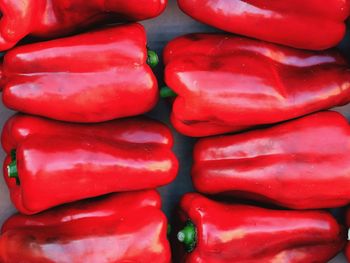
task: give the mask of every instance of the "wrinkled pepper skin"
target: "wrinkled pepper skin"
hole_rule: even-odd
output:
[[[2,233],[0,237],[0,259],[2,263],[35,262],[46,263],[61,262],[92,263],[99,262],[103,263],[122,262],[147,262],[166,263],[170,262],[170,249],[167,237],[167,219],[160,209],[161,203],[159,194],[153,190],[148,191],[132,192],[111,195],[97,199],[86,200],[46,211],[34,216],[28,216],[17,214],[9,218],[2,227]]]
[[[2,73],[3,101],[8,108],[18,111],[64,121],[79,122],[100,122],[128,116],[138,115],[146,112],[154,107],[158,99],[158,89],[157,81],[147,61],[146,35],[143,26],[139,24],[130,24],[107,28],[75,36],[22,46],[9,51],[4,58]]]
[[[334,218],[328,213],[324,211],[306,211],[274,210],[245,205],[233,204],[227,204],[215,202],[195,193],[188,193],[181,199],[181,218],[183,222],[191,220],[196,228],[196,243],[193,251],[184,255],[182,262],[224,263],[229,262],[252,263],[272,263],[276,262],[295,263],[311,262],[316,263],[325,263],[339,252],[343,248],[345,237],[344,232]]]
[[[17,113],[8,119],[3,128],[1,138],[2,147],[8,154],[27,138],[33,135],[45,135],[53,137],[66,134],[75,135],[82,135],[91,136],[97,138],[106,139],[117,143],[118,142],[142,144],[157,144],[172,148],[173,146],[173,137],[169,128],[165,125],[155,120],[142,116],[119,119],[101,123],[93,124],[68,123],[25,114]]]
[[[142,118],[137,118],[92,125],[93,126],[74,124],[68,124],[27,116],[17,115],[6,124],[2,138],[9,138],[10,145],[16,145],[15,157],[8,153],[4,163],[4,177],[10,192],[11,199],[17,210],[24,214],[35,214],[51,207],[65,203],[115,192],[155,188],[170,183],[176,177],[178,169],[178,162],[171,150],[172,144],[172,138],[168,129],[161,124],[150,120],[142,122]],[[9,166],[15,162],[18,178],[10,177],[11,173]],[[13,134],[12,140],[8,133],[9,129]],[[42,129],[48,130],[46,135]]]
[[[179,7],[188,15],[199,21],[226,31],[288,46],[304,49],[317,50],[323,50],[336,46],[344,37],[346,28],[345,21],[350,14],[350,1],[346,0],[329,0],[326,5],[318,0],[288,0],[280,1],[258,0],[178,0]]]
[[[77,32],[90,26],[104,22],[138,21],[155,17],[164,11],[167,1],[165,0],[131,0],[127,1],[119,0],[54,0],[0,0],[0,6],[2,17],[0,21],[0,51],[8,49],[14,46],[23,38],[28,35],[43,38],[50,38],[62,36]]]
[[[178,131],[188,136],[197,137],[213,135],[243,130],[256,126],[275,123],[294,118],[324,109],[346,104],[350,101],[350,72],[347,62],[337,51],[316,52],[297,50],[260,41],[224,34],[190,34],[178,38],[170,42],[164,51],[166,84],[178,95],[174,101],[171,119],[174,126]]]
[[[294,209],[306,209],[327,208],[344,206],[350,203],[350,162],[349,158],[350,146],[350,127],[346,119],[340,114],[336,112],[320,112],[305,117],[280,124],[270,128],[257,130],[235,135],[220,136],[200,139],[194,147],[194,164],[192,170],[192,177],[195,188],[199,191],[208,194],[223,194],[267,202]]]

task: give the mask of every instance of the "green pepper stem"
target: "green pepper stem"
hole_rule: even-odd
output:
[[[7,166],[8,170],[8,174],[10,178],[18,178],[17,162],[18,161],[14,160]]]
[[[194,224],[190,221],[188,221],[185,226],[182,230],[178,232],[177,237],[177,238],[180,242],[184,244],[186,251],[189,252],[193,251],[196,245],[196,241],[197,237],[196,228]]]
[[[166,86],[165,86],[161,88],[160,91],[160,97],[163,98],[176,97],[177,95],[172,89]]]
[[[16,160],[16,150],[14,149],[12,149],[10,153],[11,158],[11,162],[12,161]]]
[[[158,65],[159,61],[159,60],[158,56],[156,52],[151,50],[148,50],[147,55],[148,53],[147,63],[150,67],[154,68]]]
[[[17,166],[16,155],[16,151],[17,150],[13,149],[10,154],[11,158],[11,163],[7,166],[8,172],[8,176],[11,178],[15,178],[16,180],[16,184],[19,185],[20,185],[20,181],[19,179]]]

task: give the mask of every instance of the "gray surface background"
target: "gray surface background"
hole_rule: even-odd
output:
[[[148,42],[150,48],[156,51],[161,56],[162,51],[167,42],[178,36],[188,33],[199,32],[208,32],[219,31],[199,23],[193,20],[181,12],[178,8],[175,0],[168,0],[169,4],[165,12],[160,17],[141,23],[146,27],[149,41]],[[174,150],[180,162],[180,170],[177,179],[171,184],[163,188],[159,189],[163,198],[163,209],[171,222],[173,218],[173,213],[180,198],[184,193],[193,191],[190,175],[190,170],[192,159],[192,149],[195,139],[182,136],[172,129],[175,139],[175,143]],[[9,216],[16,211],[10,202],[7,188],[2,178],[0,181],[0,224]],[[148,115],[154,118],[169,124],[170,105],[165,101],[161,100],[155,109],[151,111]],[[0,126],[3,127],[4,123],[13,112],[5,108],[0,101]],[[346,56],[350,57],[350,35],[349,31],[346,37],[339,47]],[[164,84],[163,79],[163,65],[162,62],[155,70],[161,87]],[[350,121],[350,105],[336,109],[346,116]],[[337,263],[346,262],[344,255],[340,255],[330,262]],[[5,155],[3,151],[0,151],[0,158],[4,159]],[[342,214],[342,210],[337,210],[335,214]]]

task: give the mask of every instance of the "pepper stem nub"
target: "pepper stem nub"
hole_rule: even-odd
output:
[[[178,240],[182,243],[183,243],[187,252],[192,252],[196,245],[197,234],[195,225],[190,221],[187,221],[186,225],[185,226],[182,230],[178,232],[177,237]]]
[[[15,178],[16,180],[16,184],[18,185],[20,184],[20,180],[19,179],[17,165],[16,156],[16,152],[17,151],[13,150],[11,152],[11,163],[7,166],[8,172],[8,176],[11,178]]]
[[[14,160],[8,165],[8,173],[10,178],[18,178],[17,162],[18,161]]]
[[[176,97],[177,95],[172,89],[166,86],[165,86],[161,88],[160,91],[160,97],[163,98]]]
[[[11,158],[11,162],[12,161],[16,160],[16,150],[14,149],[12,149],[10,153]]]
[[[147,53],[148,54],[147,63],[150,67],[154,68],[158,65],[159,61],[159,60],[158,56],[156,52],[151,50],[148,50]]]

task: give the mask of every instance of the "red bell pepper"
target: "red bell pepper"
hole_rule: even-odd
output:
[[[9,218],[3,226],[0,238],[0,259],[2,263],[35,262],[46,263],[63,262],[97,262],[101,263],[124,262],[150,262],[165,263],[170,262],[170,250],[167,238],[167,219],[160,209],[161,203],[159,194],[153,190],[140,192],[116,194],[93,200],[86,200],[47,211],[34,216],[28,216],[17,214]]]
[[[328,0],[327,3],[317,0],[286,0],[280,1],[256,0],[178,0],[179,7],[187,14],[197,20],[226,31],[248,36],[267,41],[281,44],[297,48],[316,50],[323,50],[337,45],[343,38],[346,30],[345,21],[350,14],[350,1],[346,0]]]
[[[339,252],[343,247],[345,238],[342,229],[333,217],[325,211],[304,211],[274,210],[245,205],[220,203],[212,201],[198,194],[191,193],[185,195],[181,201],[181,219],[184,227],[178,234],[178,239],[183,242],[188,253],[184,255],[181,262],[196,262],[215,263],[238,262],[243,263],[277,262],[300,263],[310,262],[319,263],[325,263]]]
[[[43,38],[49,38],[67,35],[76,32],[89,26],[103,22],[134,21],[142,20],[158,16],[166,8],[167,0],[130,0],[126,1],[122,0],[57,0],[0,0],[0,7],[2,17],[0,21],[0,51],[8,49],[12,47],[23,38],[28,35]]]
[[[153,65],[157,63],[157,58],[154,52],[147,52],[145,29],[139,24],[130,24],[107,28],[71,37],[17,47],[6,54],[2,67],[3,102],[8,107],[15,110],[61,120],[77,122],[97,122],[141,114],[150,110],[156,104],[158,97],[157,81],[151,69],[146,61]]]
[[[195,188],[201,192],[209,194],[225,194],[272,203],[295,209],[307,209],[340,207],[350,203],[350,162],[349,158],[350,146],[350,127],[346,119],[340,114],[336,112],[321,112],[268,128],[235,135],[220,136],[202,139],[195,145],[194,154],[194,165],[192,171],[192,177]]]
[[[219,134],[227,132],[243,130],[255,126],[275,123],[350,102],[350,71],[346,61],[337,51],[316,52],[297,50],[260,41],[224,34],[192,34],[177,38],[168,44],[164,53],[166,67],[165,72],[165,80],[167,84],[178,96],[175,100],[171,118],[173,124],[178,131],[186,135],[198,137]]]
[[[4,177],[10,191],[11,199],[17,209],[24,214],[33,214],[57,205],[82,199],[115,192],[154,188],[170,183],[176,176],[178,169],[178,162],[171,150],[172,140],[169,130],[164,126],[154,121],[138,118],[91,125],[71,124],[19,115],[10,120],[5,126],[2,138],[7,151],[13,145],[15,151],[8,155],[4,164]]]
[[[27,138],[32,135],[48,135],[53,137],[66,134],[82,135],[93,136],[97,138],[106,139],[115,142],[119,142],[143,144],[159,144],[171,148],[173,147],[173,137],[169,128],[162,123],[146,117],[140,116],[113,120],[108,122],[93,124],[68,123],[25,114],[17,113],[7,120],[3,127],[1,138],[2,147],[8,154]]]

